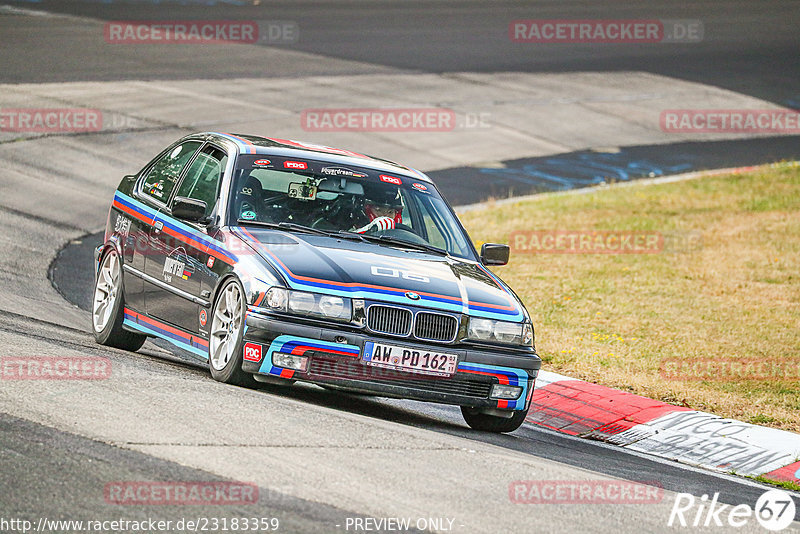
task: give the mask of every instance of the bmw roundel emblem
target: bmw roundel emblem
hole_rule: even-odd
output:
[[[405,295],[406,297],[412,300],[418,300],[420,299],[420,295],[416,293],[409,291],[410,292],[406,292]]]

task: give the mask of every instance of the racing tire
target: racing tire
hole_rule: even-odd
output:
[[[120,259],[116,250],[112,248],[103,257],[96,278],[92,307],[92,331],[98,344],[130,351],[136,351],[146,342],[147,336],[123,329],[124,313],[124,301],[123,280]]]
[[[506,433],[516,431],[523,423],[528,413],[528,409],[515,411],[512,416],[508,418],[480,413],[478,410],[462,406],[461,409],[463,418],[470,427],[475,430],[498,433]]]
[[[209,366],[212,377],[216,380],[224,383],[246,387],[256,387],[258,384],[252,375],[242,370],[243,358],[243,344],[246,309],[245,293],[240,282],[234,277],[225,282],[218,293],[212,309],[209,342]]]

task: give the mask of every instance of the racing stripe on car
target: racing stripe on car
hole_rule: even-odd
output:
[[[364,293],[362,297],[369,298],[370,294],[377,295],[381,298],[388,296],[393,297],[392,302],[407,304],[408,302],[405,296],[407,289],[376,285],[332,281],[298,275],[294,273],[273,253],[265,247],[244,227],[232,227],[231,231],[258,250],[263,252],[271,259],[270,263],[283,274],[290,283],[293,289],[310,289],[314,290],[325,289],[342,292],[347,292],[352,298],[352,293]],[[470,301],[469,306],[470,310],[481,311],[490,318],[509,319],[518,319],[524,317],[516,305],[507,306]],[[459,313],[468,313],[460,296],[452,296],[420,291],[415,291],[426,302],[440,304],[436,308]],[[511,297],[503,285],[499,285],[511,301]],[[341,293],[333,293],[341,297]]]
[[[316,288],[338,289],[352,293],[362,291],[377,293],[383,296],[388,295],[405,297],[402,302],[407,302],[405,298],[406,289],[378,285],[340,282],[298,275],[292,272],[273,252],[266,248],[246,229],[242,227],[230,228],[237,235],[274,260],[273,265],[289,280],[300,286],[309,286]],[[448,304],[457,302],[460,304],[451,311],[464,312],[460,297],[453,297],[445,295],[416,291],[421,296],[425,296]]]
[[[248,140],[238,136],[232,134],[216,132],[211,132],[215,135],[218,135],[228,139],[236,143],[239,148],[246,153],[251,154],[257,154],[257,147],[253,143]]]
[[[496,284],[502,291],[508,295],[509,300],[511,300],[511,296],[509,291],[505,285],[497,276],[484,266],[479,263],[477,265],[479,269],[486,273]],[[510,309],[511,307],[506,307],[499,305],[469,301],[470,308],[495,308]],[[514,308],[516,315],[521,315],[516,307],[513,307]],[[491,312],[495,310],[487,310]],[[503,312],[495,312],[498,313],[505,313]]]
[[[208,341],[198,336],[186,332],[162,322],[134,311],[126,307],[124,310],[124,317],[123,324],[131,328],[147,334],[153,335],[172,343],[180,348],[194,353],[206,358],[208,357]]]
[[[458,372],[469,373],[497,377],[500,384],[515,386],[522,386],[523,389],[518,399],[514,400],[497,400],[498,408],[507,409],[515,409],[519,410],[524,409],[529,385],[529,378],[526,372],[522,370],[508,367],[498,366],[468,362],[461,362],[458,366]]]
[[[295,342],[291,342],[284,345],[283,350],[291,349],[291,354],[301,355],[310,350],[349,356],[356,357],[360,356],[358,347],[353,346],[352,349],[341,350],[329,347],[323,346],[317,343],[313,344],[303,343],[297,342],[297,344],[292,344]]]
[[[282,335],[277,337],[272,341],[262,362],[259,373],[281,376],[286,378],[290,378],[295,374],[293,370],[272,366],[272,355],[276,352],[281,352],[301,355],[308,351],[323,352],[332,354],[349,356],[358,358],[360,351],[359,346],[328,342],[308,338],[286,335]]]
[[[326,154],[331,154],[344,156],[375,161],[375,159],[363,154],[358,153],[343,149],[326,146],[322,145],[312,144],[287,139],[273,138],[266,138],[271,141],[278,143],[290,148],[295,148],[300,150],[318,152]]]
[[[125,194],[116,191],[113,203],[114,207],[135,218],[149,225],[153,225],[157,219],[164,223],[162,231],[167,234],[185,243],[226,263],[232,265],[236,263],[237,257],[225,249],[208,236],[153,209]]]

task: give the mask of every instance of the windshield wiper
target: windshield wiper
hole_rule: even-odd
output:
[[[347,239],[358,240],[368,242],[367,236],[359,233],[345,230],[340,230],[333,233],[338,237]]]
[[[449,254],[446,250],[427,244],[413,242],[386,235],[371,235],[355,234],[361,236],[362,240],[367,240],[375,242],[407,247],[430,252],[445,256],[449,256]]]
[[[322,230],[295,223],[285,222],[276,223],[260,221],[239,219],[238,222],[243,224],[247,224],[277,229],[295,231],[327,236],[335,236],[335,233]]]

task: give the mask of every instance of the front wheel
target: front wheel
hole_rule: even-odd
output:
[[[515,411],[511,417],[505,418],[501,416],[485,414],[473,408],[461,407],[462,415],[468,425],[473,429],[481,431],[500,433],[507,433],[517,430],[525,420],[528,413],[528,409]]]
[[[97,342],[103,345],[136,352],[143,345],[147,338],[146,336],[125,330],[122,326],[124,319],[124,303],[122,271],[118,252],[112,248],[104,256],[97,276],[92,307],[92,323],[94,336]]]
[[[209,364],[212,377],[221,382],[249,387],[255,386],[256,382],[251,374],[242,371],[243,355],[243,334],[245,321],[246,305],[244,294],[241,284],[235,279],[229,279],[219,292],[212,311],[211,331],[209,343]]]

